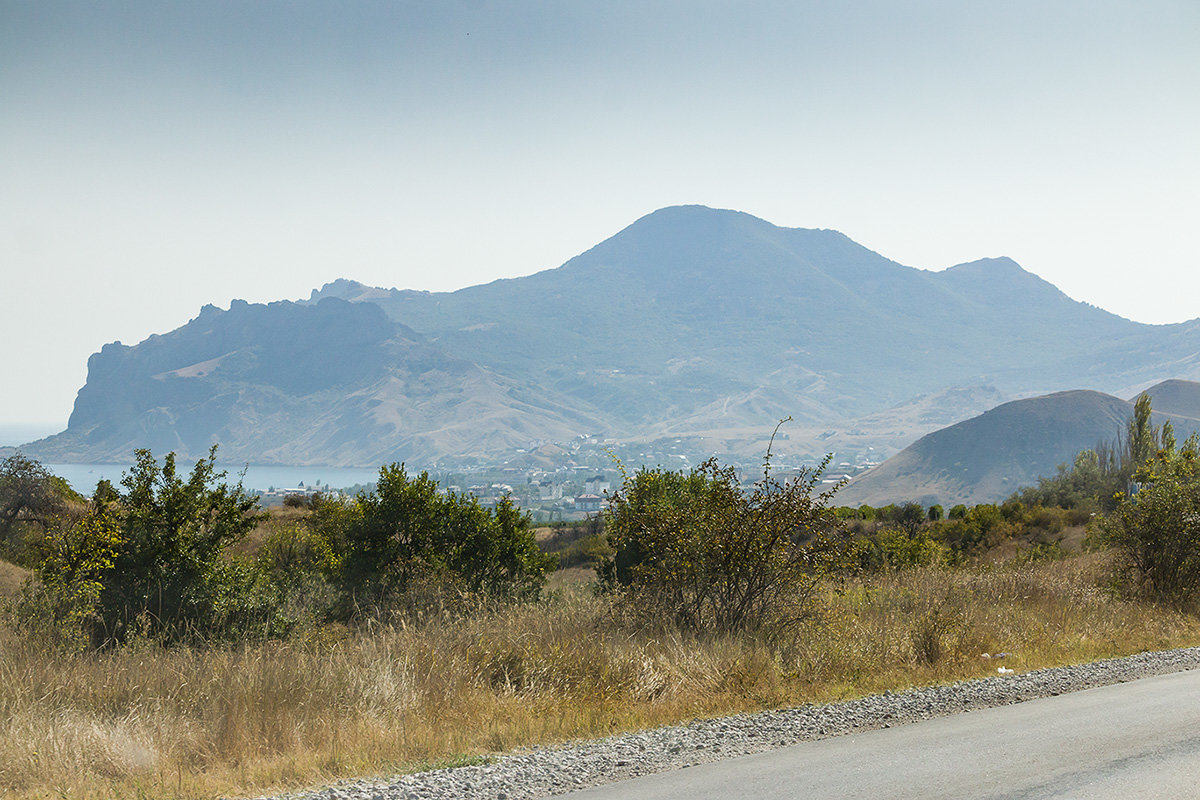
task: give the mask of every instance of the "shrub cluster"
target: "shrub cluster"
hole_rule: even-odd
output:
[[[1018,556],[1041,559],[1063,555],[1060,544],[1068,528],[1085,526],[1093,514],[1083,509],[1028,505],[1014,498],[1001,504],[955,505],[943,519],[939,505],[926,509],[914,503],[881,507],[841,508],[839,512],[856,538],[856,559],[859,567],[866,570],[897,569],[920,566],[959,565],[987,556],[1003,545],[1012,544]]]
[[[644,469],[627,476],[610,501],[604,524],[615,554],[598,568],[603,585],[628,601],[629,606],[649,619],[670,620],[685,628],[724,631],[791,627],[810,610],[808,600],[820,577],[844,566],[849,542],[830,500],[834,491],[815,493],[824,465],[783,484],[768,474],[748,492],[742,490],[734,470],[710,460],[687,473]]]
[[[30,566],[37,557],[35,548],[42,535],[65,517],[78,514],[85,499],[73,491],[63,479],[50,473],[38,462],[19,453],[0,460],[0,556],[19,564]]]
[[[1146,596],[1184,608],[1195,608],[1200,602],[1200,444],[1193,436],[1177,452],[1173,447],[1161,450],[1135,473],[1133,491],[1117,495],[1115,510],[1100,522],[1098,528],[1103,541],[1118,552],[1121,559],[1118,576],[1124,586]]]
[[[60,499],[57,516],[28,518],[38,529],[28,561],[35,575],[19,602],[18,618],[23,627],[72,648],[110,646],[139,637],[162,643],[287,635],[301,625],[345,622],[397,612],[421,611],[424,603],[477,597],[510,601],[536,598],[555,559],[537,549],[527,517],[505,499],[493,510],[482,508],[474,498],[440,492],[426,473],[411,479],[400,464],[383,467],[375,489],[351,499],[322,499],[302,518],[271,530],[251,553],[241,543],[264,519],[255,498],[216,469],[216,447],[185,476],[170,453],[160,464],[148,450],[137,450],[135,463],[117,487],[102,481],[90,501]],[[57,486],[42,469],[21,461],[23,473],[46,481],[47,492]],[[11,500],[0,491],[0,503]]]
[[[530,517],[517,509],[508,497],[501,500],[494,511],[481,507],[475,497],[459,494],[440,494],[436,483],[425,472],[411,479],[401,464],[382,467],[375,489],[348,502],[329,500],[319,505],[313,522],[328,543],[331,556],[329,573],[338,590],[340,613],[344,616],[377,615],[427,594],[472,595],[505,600],[521,600],[536,597],[556,559],[538,549],[529,525]]]
[[[559,568],[585,567],[593,569],[613,554],[604,530],[604,516],[598,514],[576,523],[552,525],[549,537],[541,544],[542,548],[557,557]]]

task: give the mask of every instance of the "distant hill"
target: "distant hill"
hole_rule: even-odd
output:
[[[1151,398],[1153,408],[1158,412],[1172,416],[1200,420],[1200,382],[1172,379],[1158,384],[1146,390]]]
[[[1119,438],[1133,414],[1133,402],[1093,391],[1074,390],[1005,403],[981,415],[924,436],[903,451],[852,481],[838,496],[838,503],[880,505],[911,500],[927,504],[972,504],[1000,501],[1021,487],[1035,484],[1038,478],[1053,475],[1059,464],[1071,462],[1078,452]],[[1155,425],[1171,418],[1180,440],[1200,427],[1200,419],[1177,411],[1200,408],[1200,382],[1172,380],[1150,387]]]
[[[187,326],[131,347],[107,345],[92,360],[67,431],[26,448],[46,458],[80,461],[122,458],[140,444],[196,456],[217,440],[227,457],[267,463],[374,464],[389,458],[492,458],[581,436],[626,443],[684,436],[713,452],[745,453],[756,448],[782,416],[796,419],[778,452],[814,460],[835,440],[841,454],[894,451],[920,435],[980,410],[979,398],[930,404],[925,411],[889,415],[888,410],[959,387],[986,387],[998,397],[1019,397],[1082,386],[1114,393],[1173,377],[1200,378],[1200,321],[1170,326],[1143,326],[1074,300],[1006,258],[986,259],[935,272],[906,267],[873,252],[835,231],[781,228],[741,212],[682,205],[654,212],[556,269],[445,293],[376,288],[343,279],[327,284],[302,303],[236,304],[227,311],[207,307]]]

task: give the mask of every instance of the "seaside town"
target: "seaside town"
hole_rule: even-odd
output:
[[[632,473],[643,467],[685,471],[699,465],[705,458],[689,440],[679,439],[633,445],[584,434],[567,444],[533,443],[497,463],[458,463],[424,468],[419,465],[408,465],[409,472],[418,474],[426,468],[444,493],[472,494],[484,508],[492,508],[507,496],[518,506],[531,514],[534,522],[577,521],[601,513],[609,495],[622,485],[623,473]],[[309,502],[316,496],[350,496],[373,487],[369,484],[339,486],[336,481],[318,481],[287,487],[270,486],[259,494],[264,507]],[[835,452],[819,483],[826,489],[856,476],[880,463],[870,447],[865,453],[842,455]],[[791,457],[772,460],[772,476],[783,482],[800,476],[805,469],[811,469],[817,461]],[[762,461],[740,460],[720,454],[721,463],[735,465],[745,486],[762,478]]]

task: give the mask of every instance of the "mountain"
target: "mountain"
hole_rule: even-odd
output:
[[[1071,462],[1079,451],[1119,439],[1133,414],[1133,402],[1094,391],[1076,390],[1009,402],[976,417],[924,436],[895,456],[851,481],[838,495],[838,503],[880,505],[911,500],[926,504],[939,503],[945,506],[1000,501],[1021,487],[1036,484],[1037,478],[1053,475],[1059,464]],[[1179,412],[1200,410],[1200,382],[1170,380],[1149,388],[1155,425],[1171,419],[1180,441],[1193,431],[1200,430],[1200,416]]]
[[[871,413],[950,386],[992,385],[1006,394],[1019,396],[1084,385],[1111,392],[1163,379],[1161,364],[1173,361],[1169,375],[1200,376],[1200,325],[1143,326],[1073,300],[1008,259],[984,259],[937,273],[901,266],[833,231],[780,228],[746,214],[691,206],[667,208],[647,216],[558,269],[447,293],[383,291],[343,281],[328,285],[312,297],[335,296],[378,304],[392,317],[433,338],[451,354],[469,358],[505,374],[521,374],[633,426],[672,420],[715,402],[729,415],[757,426],[780,411],[805,420],[837,420]],[[750,393],[762,400],[742,415],[736,401]]]
[[[685,437],[700,450],[751,457],[780,418],[794,417],[792,432],[776,451],[802,459],[820,458],[830,438],[861,454],[888,431],[885,456],[925,433],[988,406],[936,403],[913,424],[899,427],[886,411],[958,387],[988,388],[997,397],[1021,397],[1080,386],[1111,392],[1135,389],[1171,376],[1200,377],[1200,321],[1170,326],[1144,326],[1074,300],[1006,258],[986,259],[934,272],[899,265],[834,231],[782,228],[741,212],[682,205],[655,211],[556,269],[445,293],[373,288],[348,280],[332,281],[301,303],[207,309],[184,327],[131,348],[109,344],[92,361],[67,431],[27,448],[46,457],[94,460],[121,453],[138,443],[195,454],[217,439],[228,456],[280,463],[371,464],[394,453],[424,458],[494,456],[531,443],[568,441],[579,434],[623,443]],[[314,356],[295,347],[306,309],[319,309]]]
[[[236,300],[227,312],[207,305],[193,321],[170,333],[151,337],[135,347],[108,344],[88,361],[88,382],[79,394],[66,431],[26,446],[27,451],[52,461],[125,461],[138,446],[195,459],[219,442],[223,459],[256,463],[355,465],[410,459],[434,462],[441,453],[515,449],[539,438],[568,438],[592,420],[521,400],[532,391],[465,360],[450,357],[419,334],[389,319],[378,306],[327,299],[307,305],[284,302],[256,306]]]

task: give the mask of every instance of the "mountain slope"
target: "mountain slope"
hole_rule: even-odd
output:
[[[880,505],[910,500],[947,505],[1000,501],[1022,486],[1034,485],[1039,477],[1054,475],[1059,464],[1070,463],[1079,451],[1119,439],[1133,414],[1133,403],[1095,391],[1077,390],[1008,402],[976,417],[926,435],[895,456],[853,480],[838,496],[839,503]],[[1200,401],[1200,382],[1171,381],[1154,388],[1175,401],[1175,408],[1191,408]],[[1200,428],[1200,420],[1157,408],[1152,392],[1153,422],[1158,425],[1171,418],[1180,439]]]
[[[1160,383],[1145,390],[1151,398],[1152,406],[1156,411],[1177,418],[1186,418],[1200,421],[1200,382],[1172,379]]]

